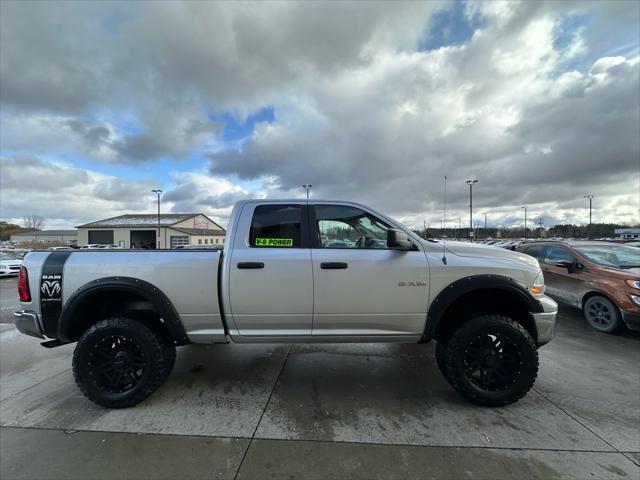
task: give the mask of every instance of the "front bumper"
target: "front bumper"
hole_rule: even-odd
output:
[[[18,330],[23,333],[34,337],[41,338],[45,338],[42,332],[38,317],[38,316],[35,312],[25,311],[19,311],[14,313],[14,322]]]
[[[558,304],[552,299],[546,296],[542,296],[538,300],[543,309],[543,312],[535,313],[531,313],[537,330],[537,345],[541,346],[552,340],[555,334],[557,311],[558,313]]]
[[[628,328],[635,331],[640,331],[640,314],[626,311],[621,311],[623,320]]]

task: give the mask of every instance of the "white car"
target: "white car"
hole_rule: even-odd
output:
[[[12,252],[0,252],[0,277],[18,275],[20,268],[22,265],[22,260],[18,258],[16,254]]]

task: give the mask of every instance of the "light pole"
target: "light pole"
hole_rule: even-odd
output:
[[[311,184],[303,184],[302,187],[305,188],[306,192],[306,198],[308,201],[310,193],[310,189],[311,189],[313,185]]]
[[[155,189],[151,191],[157,195],[157,234],[156,249],[160,249],[160,196],[163,192],[163,190],[159,189]]]
[[[484,233],[486,239],[487,237],[487,213],[485,212],[481,214],[484,216]]]
[[[539,238],[543,238],[543,218],[541,217],[539,217]]]
[[[523,206],[521,207],[524,211],[524,238],[526,241],[527,237],[527,214],[528,206]]]
[[[594,197],[594,195],[586,195],[582,198],[586,198],[589,199],[589,226],[591,226],[592,222],[592,200]]]
[[[470,236],[472,239],[473,226],[472,205],[472,192],[473,184],[477,183],[479,181],[476,179],[474,180],[467,180],[466,182],[469,186],[469,196],[470,200],[469,207],[469,218]]]
[[[444,179],[444,183],[443,204],[443,216],[442,227],[443,231],[442,234],[443,238],[445,236],[446,222],[446,193],[447,181],[447,177],[445,174]]]

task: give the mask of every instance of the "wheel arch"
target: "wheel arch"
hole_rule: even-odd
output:
[[[537,342],[537,330],[531,314],[541,312],[543,308],[539,301],[534,298],[521,283],[510,277],[490,274],[465,276],[450,284],[437,295],[428,310],[423,341],[427,341],[448,333],[477,313],[501,313],[509,315],[513,320],[519,323],[529,332],[533,339]]]
[[[78,339],[80,335],[94,324],[106,317],[135,311],[136,318],[154,328],[159,330],[170,338],[178,345],[189,343],[187,336],[178,314],[169,298],[159,289],[150,283],[135,277],[106,277],[94,280],[77,289],[65,303],[58,324],[58,339],[64,342],[72,342]]]
[[[591,298],[595,296],[601,296],[608,300],[620,311],[620,308],[612,297],[606,293],[598,290],[590,290],[583,295],[580,303],[580,307],[584,312],[585,303]]]

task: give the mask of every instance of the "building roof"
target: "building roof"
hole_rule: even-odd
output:
[[[201,229],[193,228],[173,227],[169,227],[174,230],[191,235],[209,236],[222,235],[226,234],[224,229]]]
[[[14,236],[60,236],[64,235],[66,236],[77,235],[77,230],[33,230],[31,231],[11,234],[12,238]]]
[[[158,214],[127,214],[105,219],[90,223],[80,225],[76,228],[119,228],[156,227],[158,224]],[[208,219],[213,224],[218,225],[205,215],[200,213],[189,213],[187,214],[161,214],[159,223],[161,227],[167,227],[201,215]]]

